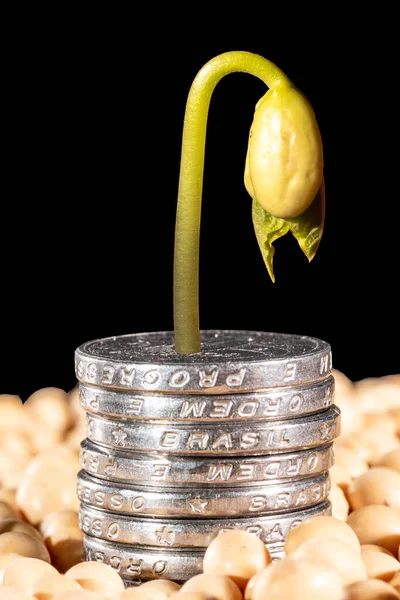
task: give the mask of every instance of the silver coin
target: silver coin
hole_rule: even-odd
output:
[[[202,572],[205,550],[190,551],[186,548],[182,551],[158,548],[147,548],[107,542],[100,539],[84,535],[84,558],[88,561],[102,562],[110,566],[124,578],[129,577],[130,580],[155,579],[167,579],[185,581]]]
[[[309,508],[280,514],[264,515],[258,515],[253,517],[219,518],[174,519],[166,517],[162,518],[145,518],[136,516],[117,514],[102,510],[89,507],[81,502],[79,514],[79,522],[81,530],[87,535],[109,541],[125,544],[144,546],[191,548],[206,548],[217,535],[226,530],[238,529],[254,533],[266,544],[284,543],[287,535],[292,528],[297,526],[303,521],[314,516],[331,514],[331,505],[328,500]]]
[[[329,375],[332,367],[332,358],[329,344],[316,338],[298,335],[253,331],[208,330],[201,332],[202,352],[189,355],[175,353],[173,332],[156,332],[132,334],[89,341],[80,346],[75,353],[75,367],[77,379],[83,383],[120,389],[162,392],[175,394],[182,393],[221,394],[259,390],[279,386],[300,385],[322,379]]]
[[[134,578],[122,577],[123,583],[124,581],[125,588],[133,588],[141,586],[150,581],[154,581],[154,577],[153,579],[138,579]],[[175,581],[174,579],[174,582],[182,586],[185,582],[183,581]],[[165,577],[160,578],[164,580],[165,580]],[[168,579],[168,581],[173,581],[170,579]]]
[[[244,491],[243,487],[216,487],[183,489],[140,486],[131,486],[99,480],[83,471],[78,474],[77,496],[87,506],[121,514],[130,514],[144,516],[191,517],[197,516],[214,517],[240,516],[284,512],[314,505],[328,498],[330,487],[329,472],[293,481],[288,480],[282,483],[248,487]]]
[[[172,422],[148,422],[111,419],[96,415],[87,415],[87,425],[86,432],[87,438],[105,446],[142,452],[168,452],[173,454],[220,455],[256,455],[286,452],[313,447],[332,441],[340,435],[340,411],[337,406],[333,405],[323,412],[295,419],[275,421],[241,421],[218,423],[194,423],[176,424]]]
[[[195,550],[188,549],[154,548],[148,548],[108,542],[84,534],[84,552],[85,560],[101,562],[111,566],[123,579],[126,585],[139,585],[146,580],[167,579],[183,583],[192,577],[203,572],[203,562],[205,549]],[[284,552],[282,544],[268,547],[273,560],[283,557]]]
[[[98,478],[110,481],[121,481],[144,485],[182,487],[200,485],[204,487],[213,486],[239,486],[258,485],[290,479],[291,481],[324,472],[332,466],[334,456],[332,442],[316,448],[281,454],[258,457],[206,457],[170,456],[159,453],[145,454],[132,453],[106,448],[84,439],[81,445],[80,459],[82,468]]]
[[[110,389],[80,384],[79,389],[80,405],[88,412],[107,416],[146,420],[167,420],[172,419],[176,422],[228,421],[248,419],[264,419],[292,418],[326,409],[333,401],[334,379],[331,375],[322,380],[303,386],[276,388],[259,393],[204,396],[196,395],[146,394],[121,391],[114,391]]]

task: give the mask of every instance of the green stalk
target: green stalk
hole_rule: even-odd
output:
[[[175,233],[174,268],[174,320],[175,352],[182,354],[200,353],[201,348],[200,339],[198,289],[199,285],[199,256],[200,224],[206,132],[208,113],[212,94],[217,84],[225,75],[235,72],[246,72],[259,78],[270,88],[289,83],[288,78],[276,65],[263,57],[249,52],[233,51],[216,56],[203,66],[193,81],[187,100],[184,122]]]

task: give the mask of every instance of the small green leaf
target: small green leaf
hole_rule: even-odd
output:
[[[316,197],[306,211],[297,217],[293,218],[287,219],[290,229],[294,236],[297,240],[301,249],[310,262],[313,259],[319,246],[323,232],[325,216],[325,186],[324,179]]]
[[[284,219],[278,218],[265,211],[254,197],[252,209],[253,223],[257,240],[267,269],[272,281],[275,282],[275,279],[273,269],[273,258],[275,251],[273,244],[275,240],[285,235],[289,230],[289,225]]]
[[[322,235],[325,215],[325,187],[323,182],[316,197],[306,211],[297,217],[286,219],[278,218],[265,211],[255,198],[253,199],[252,214],[254,227],[256,236],[263,258],[272,281],[276,281],[273,271],[273,258],[275,251],[273,244],[276,240],[283,236],[290,230],[297,240],[301,249],[310,262],[316,254]]]

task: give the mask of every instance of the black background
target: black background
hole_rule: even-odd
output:
[[[263,55],[279,65],[313,104],[324,142],[327,212],[324,236],[316,257],[309,265],[292,236],[276,241],[275,284],[270,283],[251,225],[251,201],[242,183],[248,133],[255,105],[266,89],[260,81],[242,73],[228,76],[217,85],[211,104],[207,137],[203,203],[200,274],[200,315],[202,328],[254,329],[305,334],[323,338],[332,345],[334,365],[353,379],[400,372],[396,338],[399,334],[398,151],[397,41],[388,28],[391,16],[369,14],[369,22],[340,18],[336,25],[329,14],[306,13],[303,22],[290,12],[275,23],[271,16],[263,22],[254,5],[244,8],[235,25],[203,14],[182,14],[179,21],[153,7],[138,14],[113,13],[24,15],[10,25],[12,39],[6,57],[10,77],[3,91],[8,107],[4,118],[11,132],[7,148],[0,246],[2,259],[0,392],[20,394],[23,398],[42,386],[56,386],[69,389],[74,386],[73,356],[75,348],[88,339],[134,332],[172,329],[172,274],[175,212],[183,118],[188,89],[199,68],[216,54],[231,50],[247,50]]]

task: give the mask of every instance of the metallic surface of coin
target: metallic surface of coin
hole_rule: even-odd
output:
[[[126,544],[145,546],[192,548],[206,548],[215,537],[225,530],[238,529],[250,532],[258,536],[266,545],[284,542],[289,531],[306,519],[319,515],[331,515],[331,505],[329,501],[324,501],[310,508],[277,514],[259,515],[252,517],[221,518],[173,519],[168,517],[160,518],[149,518],[111,513],[107,511],[91,508],[81,503],[79,515],[80,528],[85,534],[108,541]]]
[[[138,579],[134,578],[122,577],[122,579],[126,588],[135,588],[145,584],[146,583],[150,581],[154,581],[154,577],[153,579]],[[185,582],[183,581],[178,581],[174,580],[174,582],[182,586]],[[168,581],[172,581],[169,577]],[[161,579],[165,579],[164,577]],[[157,600],[157,598],[153,599]]]
[[[146,579],[169,579],[175,581],[184,581],[202,572],[205,549],[196,551],[191,551],[187,549],[179,550],[174,550],[159,548],[149,548],[106,542],[100,539],[84,535],[84,560],[102,562],[109,565],[124,578],[128,578],[132,581]]]
[[[79,388],[80,403],[83,409],[91,413],[132,419],[173,420],[177,422],[228,421],[248,419],[267,419],[292,418],[326,409],[333,402],[334,382],[333,376],[329,376],[322,380],[303,386],[276,388],[251,394],[209,395],[183,395],[138,393],[114,390],[81,384]]]
[[[75,366],[77,379],[83,383],[119,389],[164,392],[176,394],[182,393],[221,394],[242,392],[287,385],[299,385],[322,379],[329,375],[332,367],[332,359],[330,345],[319,339],[306,336],[256,331],[209,330],[201,332],[201,352],[188,355],[175,353],[173,332],[160,332],[140,333],[89,341],[80,346],[75,352]]]
[[[108,542],[84,534],[84,560],[102,562],[111,566],[124,580],[125,584],[138,585],[146,580],[161,579],[167,579],[179,582],[183,582],[198,574],[203,572],[203,562],[205,549],[194,550],[188,549],[154,548],[148,548]],[[284,554],[283,544],[269,545],[269,550],[273,560],[282,558]]]
[[[219,455],[260,455],[291,451],[313,447],[332,441],[340,435],[340,409],[333,405],[325,411],[295,419],[275,421],[241,421],[218,423],[194,423],[176,424],[172,422],[154,422],[150,424],[140,421],[125,421],[92,415],[87,415],[86,438],[105,446],[142,452],[168,452],[174,454]]]
[[[142,486],[129,486],[125,484],[105,482],[82,471],[78,475],[77,495],[81,502],[90,507],[106,510],[110,512],[144,516],[195,517],[195,516],[210,517],[240,516],[290,511],[311,506],[328,498],[330,487],[329,472],[295,481],[288,481],[274,485],[239,487],[218,487],[183,489]]]
[[[257,457],[192,457],[170,456],[159,453],[146,454],[130,453],[97,445],[85,439],[81,445],[80,459],[82,468],[98,478],[110,481],[124,481],[143,485],[185,487],[195,484],[205,487],[214,486],[235,486],[262,485],[278,481],[293,480],[321,473],[329,469],[333,464],[333,444],[329,443],[315,448],[282,454]]]

